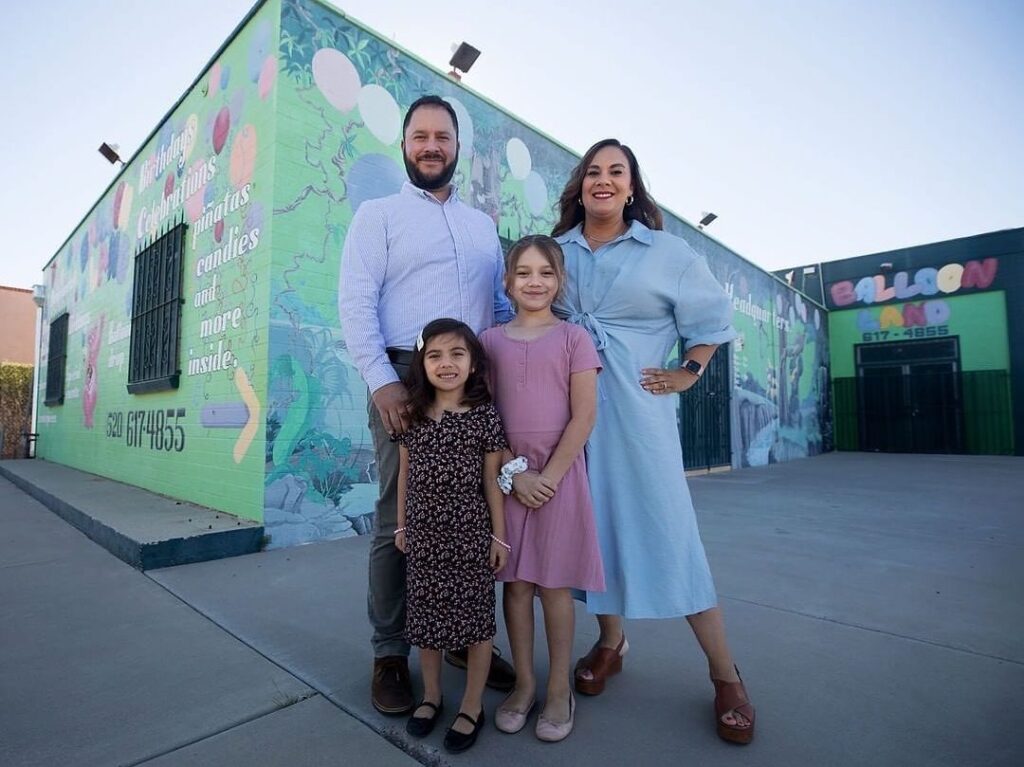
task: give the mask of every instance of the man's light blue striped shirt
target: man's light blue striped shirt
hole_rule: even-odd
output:
[[[406,182],[400,193],[361,203],[351,223],[343,247],[337,304],[347,348],[371,392],[399,379],[385,354],[388,347],[411,349],[421,329],[434,318],[449,317],[461,320],[477,332],[510,319],[513,313],[503,287],[503,257],[494,222],[484,213],[461,202],[454,186],[447,201],[441,203],[430,193]]]

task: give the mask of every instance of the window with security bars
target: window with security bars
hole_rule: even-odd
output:
[[[178,388],[180,376],[180,331],[182,299],[182,267],[186,225],[183,221],[140,250],[135,259],[128,380],[126,389],[134,394],[174,389]]]
[[[46,385],[44,404],[48,406],[62,405],[64,401],[65,371],[66,367],[68,322],[69,316],[66,312],[50,323]]]

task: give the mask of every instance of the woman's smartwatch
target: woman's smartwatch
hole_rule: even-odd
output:
[[[680,368],[687,371],[696,377],[699,378],[704,371],[704,365],[693,359],[686,359],[681,364]]]

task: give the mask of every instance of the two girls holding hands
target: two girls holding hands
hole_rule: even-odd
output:
[[[604,580],[587,480],[583,449],[596,418],[596,376],[602,365],[587,331],[555,318],[550,309],[566,282],[561,250],[549,236],[530,236],[516,243],[508,254],[505,286],[518,311],[512,323],[485,331],[478,342],[466,325],[446,318],[429,323],[417,343],[408,380],[413,428],[401,436],[396,546],[407,554],[407,640],[420,649],[425,695],[406,726],[409,733],[420,738],[431,732],[443,708],[440,680],[442,651],[469,647],[466,687],[457,717],[445,736],[445,748],[455,753],[472,747],[484,722],[481,698],[489,667],[495,625],[494,572],[504,583],[505,616],[517,677],[516,687],[495,713],[496,727],[511,734],[522,729],[535,706],[537,685],[533,667],[533,596],[540,593],[551,661],[545,703],[534,730],[539,739],[552,742],[564,739],[572,731],[576,709],[569,681],[575,615],[570,589],[602,591]],[[494,405],[487,390],[489,362]],[[503,500],[502,489],[513,491]]]

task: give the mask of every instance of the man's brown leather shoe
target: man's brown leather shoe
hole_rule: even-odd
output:
[[[497,647],[493,647],[490,667],[486,685],[493,689],[501,691],[510,691],[515,687],[516,676],[513,666],[501,657],[501,652]],[[468,663],[468,650],[464,648],[459,650],[450,650],[445,652],[444,657],[445,661],[451,665],[466,670]]]
[[[410,712],[414,706],[414,700],[407,658],[403,656],[385,656],[374,660],[372,683],[372,704],[379,712],[390,715],[398,715]]]

